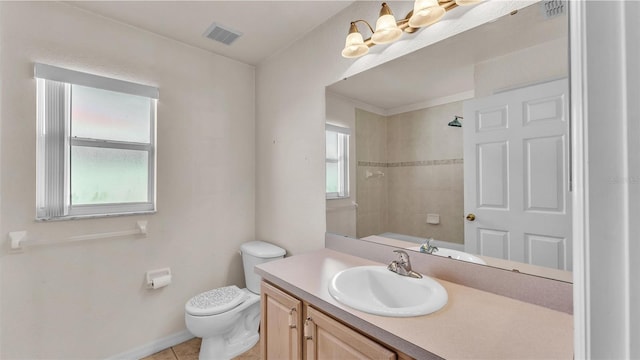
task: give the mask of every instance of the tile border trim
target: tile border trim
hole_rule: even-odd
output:
[[[382,162],[360,161],[362,160],[357,161],[357,166],[380,167],[401,167],[424,166],[451,165],[452,164],[462,164],[464,163],[463,159],[444,159],[440,160],[426,160],[403,162]]]

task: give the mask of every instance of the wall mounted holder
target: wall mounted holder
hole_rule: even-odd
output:
[[[151,270],[146,272],[146,282],[147,288],[152,289],[158,289],[166,286],[170,284],[172,280],[171,268],[163,268],[161,269]]]
[[[141,235],[146,236],[147,232],[147,221],[137,221],[136,225],[136,229],[111,232],[99,233],[74,236],[64,239],[51,241],[47,241],[36,239],[27,239],[27,231],[21,231],[9,232],[8,236],[11,249],[13,253],[23,252],[24,247],[31,246],[37,246],[58,244],[83,241],[125,236],[134,235]]]

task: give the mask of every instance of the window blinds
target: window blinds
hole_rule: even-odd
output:
[[[159,93],[158,88],[151,86],[115,79],[100,76],[71,70],[44,64],[36,63],[34,69],[34,73],[36,78],[51,80],[61,82],[87,86],[113,91],[157,99],[159,98]]]

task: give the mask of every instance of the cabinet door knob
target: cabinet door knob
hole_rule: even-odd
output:
[[[289,312],[289,319],[288,317],[289,327],[292,328],[296,328],[296,322],[294,317],[294,313],[297,313],[297,309],[296,308],[292,308]]]
[[[313,323],[313,321],[311,317],[307,317],[304,324],[304,336],[305,340],[312,340],[313,338],[312,333],[311,335],[310,323]]]
[[[474,221],[476,218],[475,214],[471,213],[469,213],[466,217],[467,220],[470,221]]]

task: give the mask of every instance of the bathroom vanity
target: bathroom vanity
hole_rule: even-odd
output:
[[[318,310],[311,305],[289,294],[266,282],[262,282],[263,315],[262,324],[263,353],[267,359],[294,359],[347,358],[349,354],[358,353],[362,354],[368,358],[391,359],[396,359],[396,353]]]
[[[366,358],[403,359],[474,358],[506,359],[521,358],[569,359],[573,357],[573,320],[570,314],[453,283],[436,279],[448,292],[448,303],[440,310],[428,315],[412,317],[389,317],[370,314],[353,309],[335,300],[329,293],[328,287],[333,275],[351,267],[383,264],[326,248],[315,251],[256,266],[255,271],[262,276],[262,317],[261,334],[264,359]]]

